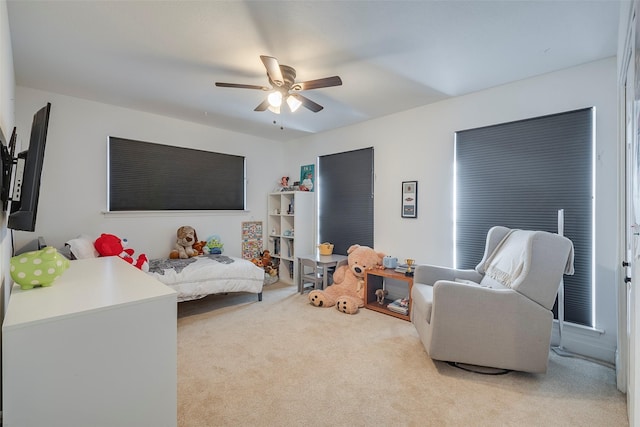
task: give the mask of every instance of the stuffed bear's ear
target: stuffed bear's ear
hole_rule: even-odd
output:
[[[194,228],[194,241],[197,242],[199,241],[195,230]]]
[[[360,247],[360,245],[359,244],[355,244],[351,246],[350,246],[347,251],[347,254],[349,254],[351,253]]]
[[[380,252],[377,253],[378,259],[378,264],[382,265],[383,263],[383,259],[385,256],[385,254]]]

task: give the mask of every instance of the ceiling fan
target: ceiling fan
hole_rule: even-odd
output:
[[[254,111],[264,111],[268,109],[276,114],[280,113],[281,103],[286,102],[292,112],[295,112],[301,105],[314,112],[318,112],[322,110],[322,106],[296,92],[327,87],[343,85],[340,77],[336,76],[301,82],[295,82],[296,73],[295,69],[289,66],[279,64],[276,58],[262,55],[260,57],[266,69],[269,82],[272,87],[253,85],[216,82],[215,85],[219,87],[254,89],[266,91],[271,91],[267,98],[254,109]]]

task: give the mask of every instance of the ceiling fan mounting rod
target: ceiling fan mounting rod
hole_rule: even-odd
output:
[[[270,83],[274,88],[279,90],[283,92],[290,90],[295,80],[296,74],[295,69],[289,66],[285,65],[280,65],[280,69],[282,74],[283,80],[282,84],[279,85],[271,79],[267,73],[267,75]]]

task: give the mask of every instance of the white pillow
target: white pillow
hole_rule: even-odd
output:
[[[68,241],[64,244],[69,245],[72,255],[77,259],[97,258],[99,255],[94,246],[94,239],[87,235],[83,234],[76,238]]]

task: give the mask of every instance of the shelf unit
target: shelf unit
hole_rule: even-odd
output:
[[[365,307],[372,310],[399,318],[410,322],[410,311],[412,307],[411,295],[411,291],[413,284],[413,276],[407,276],[403,273],[396,272],[394,269],[383,269],[375,270],[367,270],[365,277]],[[405,315],[392,311],[387,308],[387,304],[391,303],[393,300],[385,298],[383,304],[378,304],[375,292],[376,290],[385,288],[384,280],[388,278],[397,281],[403,281],[407,283],[409,300],[409,312]]]
[[[314,192],[297,191],[274,192],[268,195],[268,219],[267,226],[268,240],[267,247],[272,257],[279,260],[279,275],[280,281],[291,284],[298,282],[298,264],[295,260],[296,255],[306,255],[315,253],[315,231],[316,227],[315,196]]]

